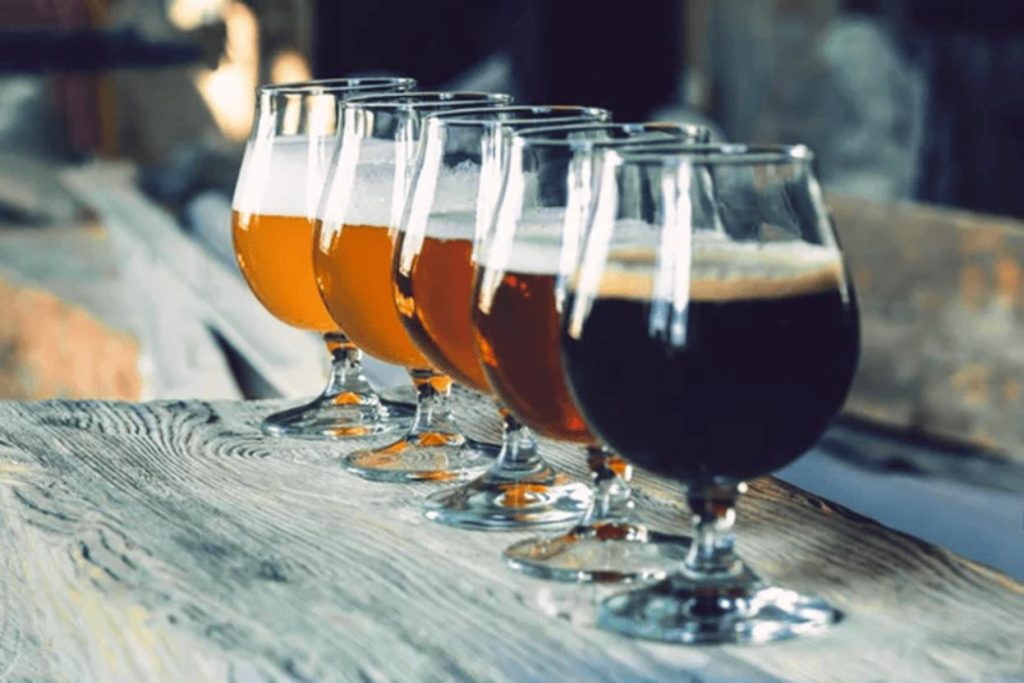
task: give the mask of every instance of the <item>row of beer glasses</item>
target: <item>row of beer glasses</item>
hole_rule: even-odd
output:
[[[763,584],[732,552],[733,505],[744,480],[779,468],[809,446],[841,403],[849,384],[857,348],[855,308],[834,237],[804,148],[710,147],[703,129],[672,124],[612,124],[606,110],[572,106],[514,106],[501,94],[411,92],[408,80],[392,79],[390,92],[364,94],[369,85],[387,88],[386,79],[342,79],[260,89],[260,110],[235,192],[234,232],[239,263],[257,297],[282,321],[323,332],[336,361],[327,391],[307,406],[269,417],[263,427],[271,435],[351,439],[395,433],[395,441],[344,456],[346,469],[372,481],[470,481],[427,497],[423,511],[429,519],[461,528],[564,531],[511,545],[504,553],[511,567],[540,577],[576,581],[663,580],[645,589],[613,597],[603,606],[601,625],[632,635],[682,642],[765,641],[812,631],[834,621],[837,613],[822,601]],[[658,535],[632,520],[628,464],[611,449],[686,485],[697,539]],[[448,403],[453,380],[494,398],[504,424],[502,444],[476,443],[461,432]],[[358,349],[408,369],[419,396],[414,414],[375,395],[360,371]],[[543,460],[533,433],[585,445],[593,487],[572,481]]]

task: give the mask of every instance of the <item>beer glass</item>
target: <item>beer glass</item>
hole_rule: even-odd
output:
[[[326,172],[336,145],[340,102],[354,93],[407,91],[416,81],[407,78],[342,78],[261,87],[258,91],[255,122],[245,150],[233,198],[232,229],[237,262],[252,292],[275,317],[292,326],[321,333],[331,355],[330,375],[323,393],[309,403],[268,416],[261,426],[267,435],[312,438],[364,437],[408,427],[410,410],[384,406],[362,373],[360,353],[339,328],[320,299],[312,270],[313,226]]]
[[[360,453],[358,461],[365,466],[354,471],[367,478],[390,481],[459,479],[487,466],[497,451],[496,446],[468,441],[453,420],[449,404],[451,378],[435,370],[409,337],[396,310],[391,273],[393,233],[403,206],[423,116],[431,112],[486,105],[503,106],[511,100],[507,95],[483,93],[415,92],[392,95],[369,95],[351,99],[343,105],[341,139],[326,182],[316,224],[313,254],[314,273],[321,296],[331,316],[360,348],[379,359],[408,368],[418,395],[417,411],[409,431],[397,441]],[[411,470],[406,465],[413,460],[420,466]]]
[[[653,533],[631,520],[630,466],[600,445],[573,404],[564,376],[558,341],[565,280],[575,265],[592,192],[593,156],[586,152],[595,147],[638,148],[646,145],[708,142],[706,128],[667,123],[609,123],[570,125],[524,130],[513,136],[508,158],[507,180],[498,213],[479,249],[473,317],[484,373],[497,396],[520,421],[544,436],[585,445],[591,474],[593,503],[585,520],[561,535],[518,541],[503,552],[512,568],[547,579],[609,582],[664,576],[674,558],[684,555],[686,540]]]
[[[432,363],[464,385],[485,393],[491,392],[478,359],[471,323],[474,245],[493,214],[500,177],[499,132],[554,123],[607,120],[608,111],[581,106],[520,106],[486,110],[466,110],[431,114],[425,121],[420,153],[405,212],[396,237],[393,267],[396,303],[402,321],[414,342]],[[585,490],[545,464],[537,454],[533,438],[504,410],[505,424],[503,443],[496,462],[485,474],[459,489],[442,492],[427,499],[425,512],[429,518],[457,526],[476,528],[502,528],[576,520],[586,503]],[[349,456],[350,467],[363,467],[361,455]]]
[[[637,464],[685,485],[695,536],[687,555],[667,578],[645,588],[609,597],[600,606],[599,627],[637,637],[683,643],[763,642],[813,633],[836,621],[840,614],[825,602],[763,581],[735,552],[732,531],[735,502],[747,479],[765,475],[790,463],[815,442],[844,401],[858,361],[859,331],[854,295],[812,165],[812,154],[804,147],[751,147],[727,145],[628,151],[603,150],[594,208],[577,269],[569,285],[561,338],[563,358],[572,395],[588,426],[607,444]]]

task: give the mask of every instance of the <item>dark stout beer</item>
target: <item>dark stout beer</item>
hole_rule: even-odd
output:
[[[811,446],[843,403],[855,370],[859,341],[854,305],[843,284],[841,262],[837,250],[805,244],[753,246],[733,244],[706,254],[695,248],[686,306],[677,307],[653,294],[652,268],[620,267],[611,259],[586,317],[578,327],[569,316],[561,344],[573,394],[588,423],[608,445],[637,464],[667,476],[691,482],[714,480],[735,481],[764,475],[789,463]]]

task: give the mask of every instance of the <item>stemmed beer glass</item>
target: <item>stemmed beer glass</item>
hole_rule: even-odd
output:
[[[474,252],[479,237],[493,214],[499,186],[502,142],[498,132],[559,123],[607,120],[606,110],[576,106],[517,106],[436,113],[427,117],[421,147],[402,222],[396,235],[393,269],[397,310],[411,338],[432,363],[466,386],[487,394],[491,392],[479,361],[471,322]],[[537,454],[532,437],[506,411],[503,444],[496,462],[481,476],[459,489],[441,492],[426,501],[425,513],[432,519],[457,526],[476,528],[507,528],[569,521],[579,516],[585,490],[545,464]],[[348,458],[350,468],[372,466],[363,455],[354,454]]]
[[[650,145],[707,142],[706,128],[667,123],[593,123],[529,129],[515,133],[510,146],[504,190],[498,210],[479,249],[473,316],[484,372],[499,399],[525,424],[543,436],[587,445],[587,463],[591,470],[593,503],[586,518],[564,534],[519,541],[503,551],[512,568],[544,578],[575,581],[618,581],[664,576],[673,558],[684,554],[686,539],[658,534],[633,521],[629,464],[601,446],[571,401],[558,344],[566,278],[575,266],[590,205],[595,162],[590,150],[597,148],[635,149]],[[619,388],[609,383],[606,390],[615,393]]]
[[[417,411],[410,429],[397,441],[356,454],[360,466],[348,468],[366,478],[386,481],[462,479],[487,466],[498,449],[491,445],[472,442],[462,434],[452,416],[448,400],[452,379],[435,368],[411,340],[396,310],[391,272],[392,243],[408,188],[423,117],[432,112],[479,106],[504,106],[512,99],[506,95],[485,93],[415,92],[390,95],[370,95],[349,99],[342,108],[341,141],[327,179],[317,218],[313,248],[313,268],[318,288],[331,317],[342,326],[357,346],[381,360],[406,367],[418,393]]]
[[[610,447],[647,469],[685,484],[694,524],[694,540],[685,558],[668,577],[654,585],[608,598],[602,603],[599,626],[633,636],[684,643],[763,642],[815,632],[835,621],[839,614],[824,601],[766,583],[734,551],[734,507],[744,481],[782,468],[811,446],[843,403],[857,364],[859,337],[854,292],[813,170],[811,153],[805,147],[752,147],[729,145],[643,149],[634,151],[594,150],[602,157],[593,211],[579,263],[569,284],[561,338],[563,358],[572,395],[589,427]]]
[[[244,153],[232,205],[232,231],[237,262],[253,293],[270,312],[285,323],[322,334],[332,358],[329,381],[322,394],[309,403],[268,416],[261,425],[268,435],[307,438],[363,437],[380,434],[409,425],[407,411],[383,405],[361,371],[360,354],[331,317],[318,293],[312,270],[313,224],[329,163],[336,148],[340,106],[345,98],[357,93],[396,92],[412,89],[416,81],[406,78],[346,78],[264,86],[258,90],[255,121]]]

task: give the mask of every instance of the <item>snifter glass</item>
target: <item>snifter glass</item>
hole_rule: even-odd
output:
[[[255,121],[245,149],[232,204],[232,231],[237,262],[253,293],[273,315],[287,324],[322,334],[331,356],[330,376],[322,394],[309,403],[268,416],[261,425],[268,435],[320,439],[373,436],[408,427],[411,411],[404,406],[384,404],[363,375],[360,354],[331,317],[319,295],[312,271],[313,225],[329,163],[336,148],[340,105],[349,95],[406,91],[415,86],[413,79],[382,77],[378,78],[342,78],[263,86],[258,90]]]
[[[421,147],[401,224],[397,233],[393,266],[396,304],[405,327],[425,356],[463,385],[487,394],[491,390],[478,359],[471,319],[475,244],[493,214],[500,177],[501,131],[559,123],[608,120],[607,110],[578,106],[517,106],[486,110],[474,109],[432,114],[426,118]],[[485,473],[462,487],[428,497],[424,513],[433,520],[461,527],[495,529],[565,523],[579,517],[587,504],[586,489],[548,466],[537,454],[535,439],[504,409],[503,443],[496,461]],[[350,468],[374,465],[358,454],[348,457]],[[418,467],[412,460],[405,467]]]
[[[765,475],[795,460],[815,442],[844,401],[858,360],[859,336],[854,295],[812,165],[812,155],[805,147],[751,147],[727,145],[596,152],[602,159],[592,215],[563,316],[562,353],[570,388],[584,419],[605,443],[643,468],[686,484],[695,537],[685,558],[666,579],[647,587],[608,598],[601,604],[599,627],[637,637],[683,643],[763,642],[813,633],[836,621],[841,615],[823,600],[778,587],[759,577],[736,553],[732,531],[735,502],[746,480]]]
[[[508,154],[507,178],[496,219],[491,222],[479,248],[473,319],[481,351],[481,365],[496,394],[520,421],[544,436],[585,445],[591,474],[593,502],[585,518],[564,534],[518,541],[503,552],[512,568],[546,579],[611,582],[665,576],[673,560],[684,556],[688,539],[655,533],[633,520],[629,464],[599,444],[573,403],[564,375],[558,344],[565,280],[576,264],[592,192],[594,156],[587,153],[593,148],[640,148],[650,145],[708,142],[707,128],[668,123],[592,123],[528,129],[513,135]]]
[[[428,113],[477,106],[505,106],[512,98],[500,94],[465,92],[414,92],[389,95],[370,95],[349,99],[342,108],[341,139],[326,182],[317,218],[313,249],[313,265],[317,286],[330,314],[362,350],[381,360],[407,368],[418,394],[416,417],[406,434],[394,442],[356,454],[360,466],[348,468],[368,479],[391,481],[416,480],[453,480],[467,477],[489,465],[498,447],[469,441],[456,425],[448,402],[452,378],[436,370],[415,345],[402,324],[395,303],[391,273],[393,236],[405,201],[423,118]]]

